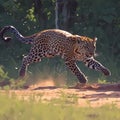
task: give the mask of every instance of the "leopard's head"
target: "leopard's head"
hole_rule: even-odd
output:
[[[90,38],[85,36],[74,35],[75,44],[74,47],[74,52],[77,59],[78,60],[84,60],[88,58],[94,57],[95,56],[96,44],[97,38],[96,37],[93,39]]]

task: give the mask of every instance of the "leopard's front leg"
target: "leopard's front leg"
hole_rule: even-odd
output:
[[[70,60],[72,61],[67,61],[66,59],[65,63],[67,66],[73,73],[74,74],[76,75],[80,83],[86,83],[87,82],[87,78],[86,77],[81,71],[78,67],[76,63],[74,62],[76,61]]]
[[[112,74],[111,73],[109,70],[110,69],[108,69],[96,60],[94,58],[90,58],[85,61],[85,65],[89,68],[94,69],[98,71],[100,71],[105,75],[107,76]]]

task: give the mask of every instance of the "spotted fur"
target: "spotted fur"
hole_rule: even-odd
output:
[[[109,70],[100,63],[94,59],[94,57],[96,46],[96,38],[94,39],[84,36],[74,35],[68,32],[61,30],[57,29],[53,29],[45,30],[27,37],[22,36],[16,28],[12,26],[6,26],[0,31],[0,35],[1,37],[4,41],[8,41],[12,39],[9,37],[4,37],[4,33],[8,31],[14,34],[17,38],[20,41],[27,44],[32,44],[32,46],[28,55],[24,57],[22,63],[20,71],[20,76],[25,76],[25,73],[28,65],[34,62],[38,62],[42,60],[40,59],[46,57],[48,58],[56,56],[60,56],[64,59],[65,63],[69,69],[73,72],[81,83],[86,83],[87,79],[80,69],[78,67],[76,63],[76,61],[80,61],[84,62],[87,67],[100,71],[106,75],[110,75],[111,74]]]

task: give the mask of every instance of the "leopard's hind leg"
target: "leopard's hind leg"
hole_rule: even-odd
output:
[[[22,61],[22,64],[20,69],[19,74],[21,77],[24,77],[27,70],[28,65],[34,62],[40,62],[41,60],[42,59],[38,56],[31,56],[30,54],[26,56],[25,56]]]
[[[33,46],[31,49],[29,54],[23,58],[21,67],[19,73],[20,76],[23,77],[25,76],[25,73],[29,64],[36,62],[40,62],[41,60],[41,58],[45,57],[45,53],[44,53],[42,48],[38,49],[37,48],[36,46]]]

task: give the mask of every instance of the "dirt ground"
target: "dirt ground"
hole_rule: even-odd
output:
[[[61,95],[67,96],[69,100],[70,98],[70,101],[68,100],[69,103],[72,100],[73,104],[75,104],[78,106],[84,107],[87,106],[95,107],[99,107],[106,104],[111,104],[115,105],[120,108],[120,84],[93,84],[82,86],[78,84],[74,87],[67,87],[69,88],[63,87],[56,87],[53,82],[54,81],[43,81],[45,82],[40,82],[40,83],[36,85],[32,85],[28,88],[24,90],[9,90],[10,96],[12,92],[13,93],[17,95],[19,99],[24,99],[28,100],[31,94],[35,96],[36,96],[36,101],[42,100],[44,102],[48,102],[51,100],[56,99],[60,99]],[[77,102],[74,103],[74,99],[73,101],[72,98],[73,96],[73,99],[76,98]],[[6,91],[2,90],[1,89],[0,93],[4,93]]]

